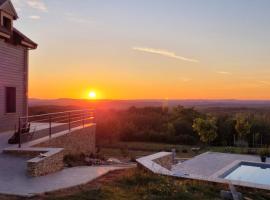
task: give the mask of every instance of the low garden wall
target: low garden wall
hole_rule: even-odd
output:
[[[63,160],[64,154],[62,150],[59,151],[54,153],[54,154],[43,157],[42,156],[36,157],[32,159],[27,161],[27,171],[28,175],[35,177],[39,176],[43,176],[60,170],[64,167]]]
[[[64,152],[62,148],[35,148],[31,147],[27,148],[20,148],[14,147],[16,148],[12,148],[6,149],[5,148],[4,153],[10,154],[18,156],[30,157],[30,160],[27,161],[27,174],[34,177],[46,175],[57,171],[61,170],[64,166],[63,162]]]

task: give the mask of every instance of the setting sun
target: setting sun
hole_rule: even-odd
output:
[[[92,91],[90,91],[88,95],[89,99],[96,99],[96,92]]]

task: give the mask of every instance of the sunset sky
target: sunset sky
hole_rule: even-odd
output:
[[[30,52],[30,97],[41,98],[87,98],[90,91],[95,91],[97,98],[106,99],[199,99],[270,99],[270,0],[75,0],[13,0],[19,16],[15,26],[40,45],[38,49]]]

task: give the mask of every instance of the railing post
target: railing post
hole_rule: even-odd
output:
[[[68,114],[69,126],[69,133],[71,130],[71,122],[70,111]]]
[[[52,118],[50,114],[49,116],[49,137],[51,140],[52,132]]]
[[[18,144],[19,146],[17,147],[21,148],[21,120],[19,116],[18,132],[19,136],[18,140],[19,138]]]

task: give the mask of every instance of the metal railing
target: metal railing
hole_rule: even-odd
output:
[[[18,145],[21,149],[22,143],[43,137],[48,136],[51,138],[53,134],[63,131],[70,131],[74,128],[79,127],[85,128],[84,127],[94,122],[95,116],[95,110],[91,109],[87,109],[85,110],[77,110],[45,114],[29,116],[19,118],[18,127],[18,133],[19,137]]]

